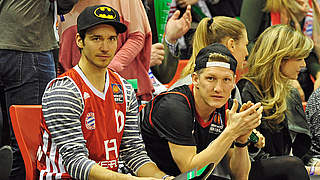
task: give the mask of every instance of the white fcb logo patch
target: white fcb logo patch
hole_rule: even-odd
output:
[[[88,130],[94,130],[95,128],[95,116],[93,112],[89,112],[86,117],[85,121],[85,125]]]

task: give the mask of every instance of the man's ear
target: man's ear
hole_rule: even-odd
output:
[[[232,54],[233,53],[235,52],[235,42],[233,38],[229,38],[231,39],[228,39],[226,43],[226,46]]]
[[[81,38],[79,33],[77,33],[76,36],[76,42],[77,46],[81,49],[83,49],[84,44],[82,39]]]
[[[192,77],[192,82],[195,88],[196,87],[198,90],[199,86],[199,79],[200,77],[198,76],[200,75],[195,72],[193,72]]]

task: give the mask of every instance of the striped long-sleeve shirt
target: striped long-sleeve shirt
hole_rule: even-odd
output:
[[[319,88],[313,92],[309,98],[309,100],[308,100],[305,112],[306,112],[306,118],[309,125],[312,139],[311,140],[312,146],[311,144],[311,149],[310,149],[312,153],[316,158],[320,159],[320,88]]]
[[[87,179],[91,168],[96,162],[89,158],[89,152],[87,147],[88,143],[85,139],[80,118],[85,110],[86,106],[85,102],[89,95],[81,92],[77,84],[70,77],[67,76],[54,80],[46,90],[43,97],[43,113],[47,129],[43,135],[43,143],[42,150],[45,154],[45,167],[40,172],[40,178],[51,176],[56,180],[64,176],[65,171],[72,177],[78,179]],[[141,138],[138,123],[138,105],[134,91],[130,84],[122,78],[120,78],[123,86],[124,96],[126,104],[125,123],[123,129],[123,134],[119,150],[119,156],[132,171],[136,172],[140,167],[146,163],[151,162],[144,148],[144,144]],[[79,68],[75,66],[75,69],[80,75],[89,88],[93,90],[94,94],[104,99],[108,91],[115,92],[109,83],[109,79],[110,70],[106,77],[106,84],[104,93],[97,91],[90,83]],[[88,120],[88,127],[92,128],[92,122]],[[53,152],[57,149],[59,153],[48,153],[48,151]],[[50,144],[48,138],[52,139]]]

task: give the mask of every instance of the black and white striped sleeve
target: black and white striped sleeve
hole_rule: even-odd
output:
[[[49,87],[45,91],[42,101],[42,108],[45,121],[52,136],[52,140],[57,146],[62,157],[65,168],[66,167],[67,171],[73,178],[80,179],[87,179],[92,166],[95,162],[87,158],[89,154],[86,147],[86,143],[81,128],[80,117],[84,109],[84,105],[81,93],[75,83],[69,77],[63,77],[65,78],[58,79]]]
[[[320,109],[320,88],[319,88],[313,92],[309,98],[306,108],[306,118],[310,128],[310,130],[312,137],[312,142],[311,151],[313,151],[315,155],[320,153]]]
[[[145,150],[145,146],[143,141],[141,135],[138,123],[138,104],[135,93],[131,85],[124,81],[126,87],[124,88],[126,92],[126,99],[127,105],[126,120],[122,139],[120,147],[120,158],[125,162],[126,166],[130,168],[136,174],[140,167],[147,163],[153,162],[151,160],[148,156]]]

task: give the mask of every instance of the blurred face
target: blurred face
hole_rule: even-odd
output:
[[[245,30],[243,30],[242,33],[242,37],[237,41],[235,41],[234,46],[234,47],[233,51],[231,51],[233,56],[235,57],[238,63],[237,67],[238,69],[242,69],[243,68],[243,64],[245,60],[245,59],[248,55],[247,45],[248,45],[247,31]]]
[[[280,70],[287,78],[296,80],[301,69],[302,68],[306,66],[306,64],[304,59],[288,59],[283,61],[280,67]]]
[[[205,68],[201,74],[193,73],[193,82],[195,89],[194,88],[195,94],[195,99],[196,103],[213,109],[222,107],[227,101],[230,96],[232,89],[234,88],[235,82],[234,74],[232,70],[222,67],[209,67]]]
[[[86,33],[84,41],[83,42],[79,35],[77,35],[77,44],[82,50],[81,55],[81,59],[83,59],[88,62],[86,64],[91,65],[97,68],[107,68],[107,67],[113,58],[115,54],[117,47],[117,34],[115,29],[112,25],[101,24],[89,29]]]

